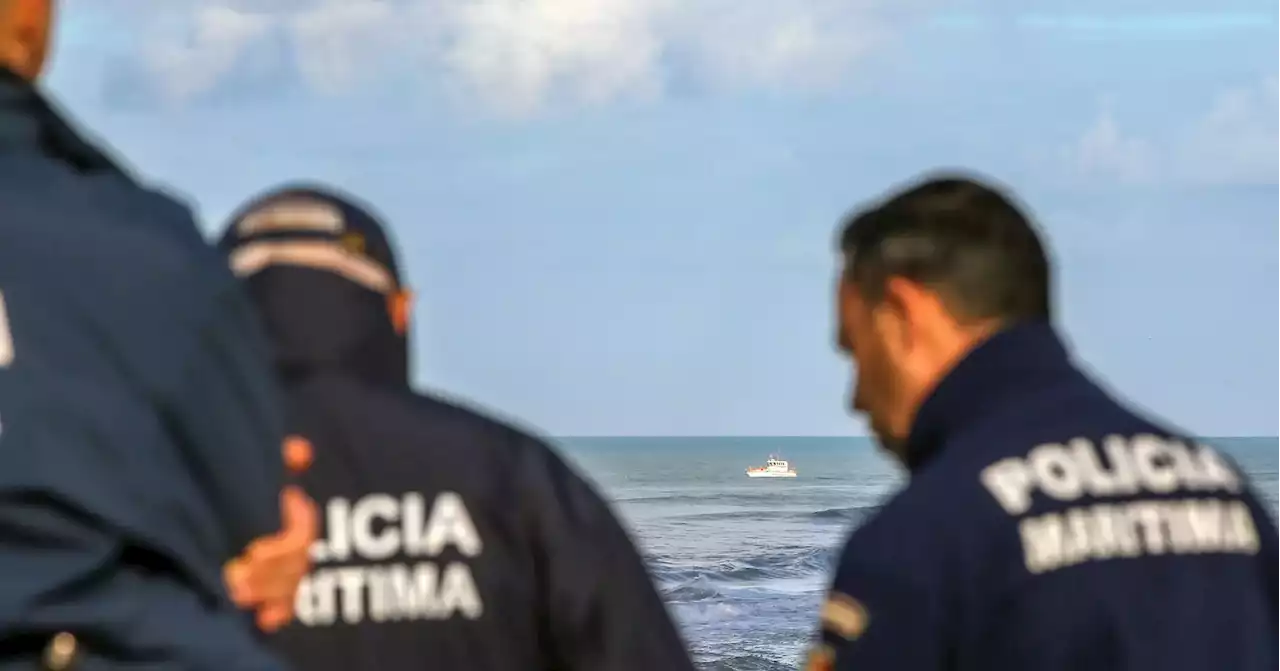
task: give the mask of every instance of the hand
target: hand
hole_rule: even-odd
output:
[[[275,534],[259,538],[252,542],[239,557],[229,562],[224,569],[224,580],[233,601],[242,608],[255,610],[258,627],[271,633],[289,623],[293,618],[296,589],[311,567],[309,551],[318,534],[318,513],[315,503],[297,486],[286,486],[280,496],[282,529]],[[298,472],[307,468],[311,460],[311,447],[304,439],[292,437],[284,442],[284,459],[291,471]]]

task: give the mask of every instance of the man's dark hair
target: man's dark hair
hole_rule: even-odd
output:
[[[957,317],[973,320],[997,319],[1003,321],[1044,320],[1051,319],[1049,262],[1033,225],[1012,201],[994,188],[962,176],[937,176],[915,184],[873,207],[853,214],[846,220],[839,243],[845,259],[845,280],[854,283],[868,300],[881,301],[887,280],[895,276],[921,283],[938,292]]]

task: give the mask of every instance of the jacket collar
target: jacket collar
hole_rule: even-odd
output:
[[[927,464],[954,435],[1014,397],[1074,373],[1075,369],[1065,345],[1050,323],[1038,322],[1013,325],[988,338],[969,353],[945,376],[919,407],[905,449],[905,465],[913,472]]]
[[[0,153],[19,152],[38,153],[67,164],[80,173],[109,173],[128,178],[124,170],[101,150],[82,137],[51,102],[33,85],[7,70],[0,69]]]

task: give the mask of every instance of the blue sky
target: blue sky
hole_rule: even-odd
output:
[[[847,210],[928,169],[971,168],[1010,184],[1028,202],[1058,255],[1063,324],[1082,356],[1119,392],[1191,430],[1208,435],[1274,435],[1277,428],[1277,219],[1277,7],[1261,0],[957,0],[244,0],[68,0],[50,85],[67,106],[146,174],[190,198],[211,233],[242,198],[283,181],[318,178],[372,200],[391,222],[419,296],[415,352],[419,382],[495,408],[557,435],[836,435],[863,431],[844,411],[850,368],[831,349],[832,235]]]

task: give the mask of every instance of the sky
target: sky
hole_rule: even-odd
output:
[[[49,87],[85,126],[114,146],[140,173],[189,200],[210,235],[243,199],[284,182],[309,179],[339,186],[373,203],[392,227],[418,298],[414,351],[417,382],[556,435],[850,435],[865,428],[845,411],[852,369],[833,349],[834,236],[842,215],[926,171],[973,170],[1015,190],[1039,223],[1055,255],[1062,328],[1078,354],[1116,393],[1202,436],[1277,434],[1278,236],[1277,5],[1256,0],[65,0]]]

